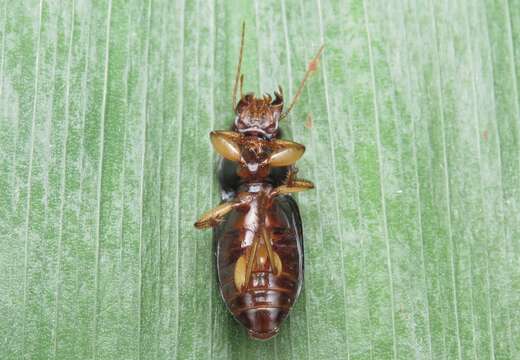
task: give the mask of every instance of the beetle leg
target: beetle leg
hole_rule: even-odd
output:
[[[244,286],[244,288],[248,286],[250,280],[254,262],[255,262],[257,249],[259,244],[260,237],[256,236],[253,241],[246,268],[245,278],[243,288]],[[238,289],[241,290],[243,289]]]
[[[279,186],[274,189],[271,193],[271,198],[275,197],[273,196],[288,194],[302,191],[309,190],[314,188],[314,184],[312,182],[305,180],[292,180],[290,183]]]
[[[281,260],[277,253],[272,249],[271,240],[266,228],[264,227],[262,231],[262,234],[264,242],[265,243],[269,259],[269,262],[274,274],[278,276],[281,272],[282,268]]]
[[[212,209],[203,214],[201,217],[194,225],[197,229],[203,229],[216,226],[222,221],[223,217],[233,209],[242,205],[242,202],[233,201],[223,203]]]
[[[246,257],[243,255],[238,258],[238,259],[235,265],[234,276],[234,283],[237,290],[240,291],[245,286],[246,282]]]
[[[241,157],[241,152],[239,144],[240,139],[241,135],[235,132],[229,131],[212,131],[210,134],[210,139],[215,150],[222,156],[226,159],[231,161],[236,162],[240,161]]]
[[[305,146],[301,144],[294,142],[286,140],[277,139],[271,141],[276,148],[276,150],[270,155],[269,162],[270,166],[275,167],[282,167],[294,164],[301,157],[305,151]]]

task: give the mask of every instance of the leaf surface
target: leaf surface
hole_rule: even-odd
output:
[[[520,352],[520,6],[519,0],[437,1],[236,1],[133,0],[1,1],[0,10],[0,358],[241,359],[426,359],[515,358]],[[297,195],[303,219],[305,239],[305,285],[297,304],[274,341],[253,342],[229,315],[219,295],[210,231],[197,231],[192,225],[199,215],[220,202],[215,174],[217,161],[207,136],[211,130],[228,129],[233,119],[231,95],[239,47],[240,23],[246,21],[244,69],[246,91],[271,92],[281,85],[288,100],[293,95],[314,52],[324,43],[326,49],[297,106],[283,124],[284,135],[308,147],[299,165],[300,175],[313,181],[317,189]]]

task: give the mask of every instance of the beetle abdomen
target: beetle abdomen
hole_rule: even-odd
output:
[[[294,300],[291,292],[280,288],[253,288],[228,299],[225,299],[234,317],[248,329],[250,335],[256,338],[263,339],[267,339],[275,335],[278,331],[280,325],[288,314]]]
[[[257,217],[261,224],[251,224],[251,212],[256,212],[254,208],[247,211],[233,210],[215,230],[214,235],[217,242],[217,263],[221,294],[227,306],[235,318],[248,329],[250,336],[260,339],[269,339],[277,333],[280,325],[287,316],[299,294],[303,278],[303,257],[301,223],[300,217],[295,201],[288,196],[278,196],[264,216]],[[271,249],[262,237],[261,233],[267,234]],[[251,260],[250,273],[247,277],[248,264]],[[255,238],[258,243],[254,249]],[[265,227],[265,233],[259,230]]]

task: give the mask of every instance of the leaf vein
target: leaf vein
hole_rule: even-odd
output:
[[[391,300],[391,317],[392,327],[393,349],[393,355],[394,359],[397,359],[397,344],[395,320],[395,294],[393,280],[391,254],[389,240],[385,196],[383,163],[382,146],[380,135],[380,126],[379,111],[377,101],[377,96],[376,81],[372,45],[371,34],[368,22],[368,11],[366,3],[366,0],[363,0],[364,19],[367,36],[371,77],[371,86],[373,94],[373,98],[374,116],[376,128],[375,132],[376,136],[378,162],[380,179],[379,183],[380,187],[381,205],[383,216],[383,234],[386,247],[387,269],[388,271]]]
[[[96,229],[95,260],[95,271],[94,275],[95,291],[94,303],[93,326],[93,359],[97,358],[98,325],[99,307],[99,289],[100,261],[101,223],[102,185],[103,173],[104,153],[105,131],[105,126],[107,107],[109,64],[111,19],[112,5],[112,0],[109,0],[108,3],[106,31],[105,50],[104,80],[101,110],[100,137],[99,166],[98,164],[97,205]]]

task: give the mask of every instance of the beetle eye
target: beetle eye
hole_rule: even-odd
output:
[[[245,127],[245,125],[242,121],[238,120],[236,123],[237,128],[240,128],[241,129]]]

